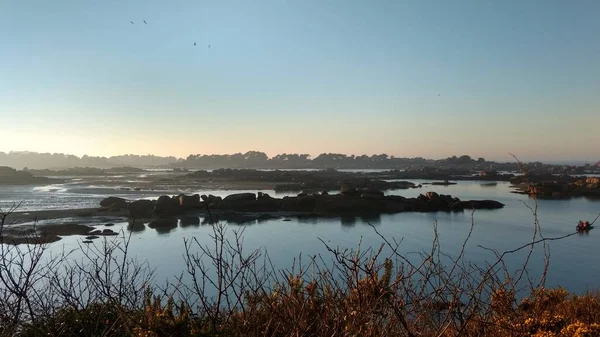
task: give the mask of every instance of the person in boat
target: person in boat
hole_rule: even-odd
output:
[[[587,221],[580,221],[578,225],[578,229],[581,230],[585,230],[589,229],[590,225],[591,224]]]

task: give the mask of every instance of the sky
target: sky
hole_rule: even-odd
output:
[[[81,155],[155,154],[185,157],[189,154],[231,153],[258,150],[268,154],[333,152],[351,154],[386,153],[393,156],[438,158],[464,154],[498,160],[511,159],[510,152],[525,160],[600,160],[600,1],[490,1],[476,0],[466,1],[243,0],[179,1],[71,0],[0,0],[0,151],[23,150]]]

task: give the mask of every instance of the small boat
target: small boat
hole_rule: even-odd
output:
[[[591,230],[594,227],[587,221],[579,221],[579,222],[576,227],[576,230],[579,232]]]

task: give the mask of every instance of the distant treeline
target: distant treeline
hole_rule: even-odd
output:
[[[84,156],[80,157],[72,155],[29,152],[12,152],[6,153],[0,152],[0,165],[21,169],[60,169],[78,167],[99,168],[103,169],[118,167],[159,168],[211,169],[224,168],[296,169],[324,169],[328,168],[341,169],[402,169],[424,167],[459,167],[471,169],[518,170],[519,166],[516,162],[504,163],[491,162],[481,158],[474,159],[467,155],[454,156],[439,160],[427,159],[421,157],[409,158],[394,157],[387,154],[367,155],[349,155],[334,153],[323,153],[313,158],[308,154],[279,154],[269,158],[265,153],[257,151],[250,151],[245,153],[206,155],[191,155],[184,159],[173,157],[163,157],[151,155],[126,155],[107,157]],[[528,166],[539,167],[548,166],[538,162],[528,163]]]
[[[482,158],[475,160],[468,156],[452,157],[440,161],[418,157],[414,158],[399,158],[385,154],[381,154],[369,156],[363,155],[358,156],[333,153],[324,153],[313,158],[308,154],[280,154],[270,158],[265,153],[256,151],[250,151],[245,153],[204,155],[191,155],[184,159],[173,157],[163,157],[151,155],[127,155],[107,157],[84,156],[80,157],[68,154],[54,153],[18,152],[0,153],[0,164],[20,169],[57,169],[79,167],[102,168],[125,167],[156,168],[188,168],[192,169],[237,168],[375,168],[398,168],[417,165],[432,165],[440,163],[467,165],[487,162]]]
[[[472,165],[478,163],[482,164],[486,162],[483,158],[475,160],[466,155],[459,157],[453,157],[441,160],[435,160],[418,157],[414,158],[400,158],[384,154],[370,155],[349,155],[334,153],[324,153],[312,158],[307,154],[280,154],[270,158],[265,153],[254,151],[229,155],[191,155],[178,165],[184,168],[219,168],[223,167],[238,168],[277,168],[281,169],[292,168],[307,168],[324,169],[328,168],[343,169],[389,169],[422,166],[433,166],[444,163],[462,165]]]
[[[109,168],[118,167],[141,167],[145,168],[160,167],[165,167],[183,160],[174,157],[163,157],[151,155],[126,155],[107,157],[88,156],[86,155],[80,157],[73,155],[58,153],[17,152],[10,152],[8,153],[0,152],[0,166],[8,166],[19,169],[27,168],[32,169],[63,169],[77,167]]]

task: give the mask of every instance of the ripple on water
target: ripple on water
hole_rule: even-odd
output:
[[[67,186],[64,184],[50,184],[52,185],[40,186],[34,187],[33,190],[35,192],[47,192],[60,193],[67,192]]]

